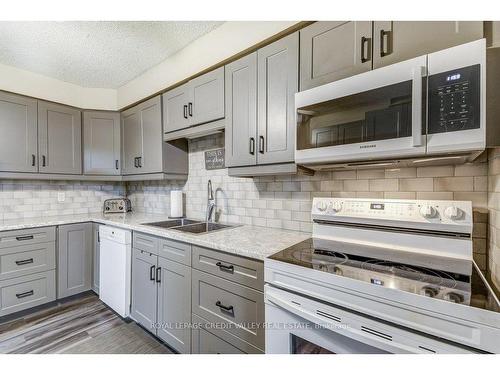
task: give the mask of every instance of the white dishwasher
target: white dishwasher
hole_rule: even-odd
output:
[[[99,226],[100,246],[100,260],[99,273],[100,281],[99,298],[116,312],[123,317],[128,317],[130,313],[131,287],[131,232],[126,230],[119,229],[109,226]]]

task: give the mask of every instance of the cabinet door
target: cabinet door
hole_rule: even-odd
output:
[[[39,171],[43,173],[82,174],[82,154],[81,150],[82,144],[81,111],[74,108],[48,102],[38,101],[38,123],[39,161]]]
[[[93,224],[93,262],[92,267],[93,265],[92,286],[92,290],[98,294],[99,294],[99,287],[100,257],[100,246],[99,225],[97,224]]]
[[[28,98],[3,92],[0,93],[0,171],[11,172],[38,172],[37,153],[37,100]]]
[[[224,67],[221,67],[189,81],[189,92],[190,96],[188,106],[188,114],[191,127],[192,126],[209,122],[223,118],[225,114],[224,101]]]
[[[93,230],[92,223],[84,223],[80,224],[63,225],[58,227],[58,259],[57,263],[58,281],[58,298],[62,298],[86,291],[91,289],[92,277],[92,262]]]
[[[95,111],[91,112],[83,112],[84,166],[84,174],[107,175],[120,175],[120,117],[119,113],[115,112]]]
[[[263,164],[287,162],[293,162],[295,149],[295,118],[294,95],[298,91],[299,37],[298,33],[294,33],[270,45],[258,50],[258,147],[257,164]]]
[[[327,21],[317,22],[305,28],[300,31],[300,87],[301,91],[370,70],[372,66],[371,60],[372,40],[372,21]]]
[[[183,129],[189,127],[188,107],[189,97],[189,83],[185,84],[165,93],[162,95],[163,101],[163,125],[165,133]]]
[[[143,152],[143,143],[141,117],[140,114],[135,108],[132,108],[122,113],[121,119],[122,141],[122,174],[138,174],[138,157],[142,156]]]
[[[134,319],[146,329],[156,334],[156,329],[155,325],[157,321],[157,293],[156,268],[158,256],[134,248],[132,254],[133,254],[132,265],[132,292],[131,315]]]
[[[226,123],[225,138],[226,166],[242,166],[255,165],[257,148],[256,138],[257,118],[257,52],[255,52],[229,64],[225,68]]]
[[[189,326],[191,322],[191,268],[189,267],[160,257],[158,261],[158,266],[161,270],[161,279],[158,292],[158,336],[170,346],[179,352],[185,354],[191,352],[191,330]]]
[[[376,21],[374,24],[374,52],[373,67],[376,68],[388,65],[447,48],[479,39],[483,37],[483,21]]]

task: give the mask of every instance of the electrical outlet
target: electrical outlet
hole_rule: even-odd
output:
[[[59,203],[60,201],[60,203],[65,201],[65,192],[58,192],[57,197]]]

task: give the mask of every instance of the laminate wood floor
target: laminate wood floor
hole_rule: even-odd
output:
[[[134,322],[126,322],[99,300],[95,294],[89,294],[73,300],[39,311],[4,322],[0,322],[0,353],[61,353],[84,354],[171,354],[172,351],[140,327]]]

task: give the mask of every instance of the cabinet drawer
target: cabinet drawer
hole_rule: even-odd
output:
[[[3,280],[49,270],[55,269],[55,242],[47,242],[49,243],[32,244],[8,248],[0,249],[0,280]]]
[[[3,248],[17,246],[30,244],[47,242],[51,242],[55,241],[55,227],[42,227],[40,228],[35,228],[18,230],[10,231],[0,232],[0,248]]]
[[[245,285],[263,292],[264,282],[263,262],[249,259],[201,247],[193,246],[192,267],[231,281]]]
[[[159,238],[153,236],[140,233],[134,231],[133,240],[133,247],[140,250],[146,251],[153,254],[158,255],[159,242]]]
[[[192,312],[207,320],[212,323],[220,324],[225,330],[241,339],[250,343],[260,348],[264,348],[264,304],[263,293],[229,281],[197,270],[192,270],[192,283],[193,287],[192,296]]]
[[[50,302],[55,300],[55,270],[49,271],[7,280],[0,282],[0,316],[9,314],[39,305]]]
[[[193,324],[192,337],[192,354],[262,354],[263,351],[231,334],[228,332],[221,329],[213,329],[208,321],[193,314],[192,319]]]
[[[186,265],[191,266],[191,245],[167,239],[160,239],[159,248],[159,255],[170,260]]]

